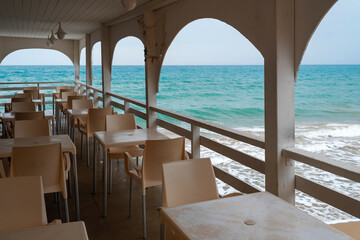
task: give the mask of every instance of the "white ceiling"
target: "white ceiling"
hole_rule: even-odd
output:
[[[14,37],[47,38],[53,29],[55,33],[58,29],[58,22],[62,22],[62,27],[67,34],[66,39],[82,39],[86,33],[90,33],[101,27],[101,23],[109,21],[125,13],[120,0],[0,0],[0,36]],[[137,5],[139,6],[148,0],[139,0]]]

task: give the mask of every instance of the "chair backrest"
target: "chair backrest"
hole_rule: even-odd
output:
[[[52,143],[54,144],[32,146],[22,147],[14,145],[12,149],[12,160],[10,172],[10,177],[25,176],[42,176],[43,185],[44,189],[44,193],[62,192],[63,198],[67,198],[66,186],[65,179],[65,172],[61,149],[61,143]]]
[[[163,197],[162,202],[163,207],[173,207],[202,201],[211,200],[219,198],[217,186],[212,164],[210,158],[204,158],[200,159],[194,159],[183,161],[177,161],[163,164],[163,171],[162,175],[163,185]]]
[[[39,119],[35,120],[25,120],[15,121],[14,130],[14,138],[24,138],[28,137],[45,136],[50,136],[50,130],[49,121],[46,119]]]
[[[106,131],[112,131],[127,130],[136,129],[137,127],[135,118],[134,114],[123,114],[119,115],[107,115],[106,118]]]
[[[73,96],[68,96],[67,99],[67,109],[73,109],[73,104],[72,104],[74,100],[85,100],[86,98],[86,96],[82,95],[81,96],[75,95]]]
[[[22,96],[24,95],[20,94],[22,95],[19,94],[16,94],[16,96],[13,96],[15,97],[11,99],[11,103],[16,102],[32,102],[32,100],[31,95]]]
[[[60,92],[61,89],[72,89],[71,86],[67,86],[61,85],[63,86],[56,86],[56,92]]]
[[[19,98],[30,98],[31,100],[32,97],[30,93],[16,93],[14,96],[14,98],[18,99]],[[18,101],[20,100],[16,100],[14,101]]]
[[[25,177],[5,178],[0,179],[0,221],[0,232],[13,231],[26,228],[42,226],[47,224],[47,218],[44,198],[44,194],[42,180],[40,176],[29,176]]]
[[[145,146],[143,158],[142,169],[143,193],[145,194],[145,188],[153,186],[161,185],[162,181],[162,164],[164,163],[186,159],[185,148],[185,140],[184,136],[179,138],[170,139],[162,140],[150,140],[146,141]]]
[[[31,94],[33,100],[34,99],[40,99],[40,94],[38,89],[33,89],[35,90],[24,90],[24,94]]]
[[[39,111],[37,112],[15,112],[15,121],[22,120],[32,120],[41,119],[45,119],[45,116],[44,111]]]
[[[32,112],[36,111],[36,107],[35,103],[31,102],[13,102],[11,105],[11,111],[14,112]]]
[[[91,99],[87,99],[83,100],[73,100],[72,103],[72,109],[86,109],[93,108],[93,100]]]
[[[69,92],[62,92],[61,95],[61,99],[64,100],[68,100],[68,97],[71,96],[76,96],[79,94],[77,92],[71,91]]]
[[[38,87],[24,87],[23,90],[38,90]]]
[[[94,132],[99,131],[105,131],[105,123],[106,115],[112,115],[113,113],[113,109],[111,108],[90,108],[88,112],[87,123],[87,132],[91,134]]]

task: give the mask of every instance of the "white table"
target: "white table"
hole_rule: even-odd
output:
[[[88,238],[84,222],[80,221],[79,222],[75,222],[45,226],[31,228],[25,229],[9,232],[0,232],[0,239],[13,240],[25,240],[23,239],[32,240],[50,240],[48,239],[55,240],[88,240]]]
[[[160,213],[160,221],[171,227],[180,238],[186,240],[205,239],[209,240],[232,239],[274,239],[278,240],[283,239],[313,239],[320,240],[353,239],[328,225],[314,218],[290,204],[271,194],[266,192],[257,193],[202,202],[170,208],[161,208]]]
[[[107,154],[109,148],[119,146],[128,146],[144,144],[148,140],[157,140],[168,139],[168,137],[154,129],[136,129],[134,130],[112,131],[100,131],[94,133],[93,158],[93,172],[94,176],[93,189],[94,193],[96,193],[96,151],[95,142],[97,141],[102,145],[103,153],[104,180],[103,191],[103,216],[107,216],[107,184],[108,179]]]
[[[75,197],[76,216],[76,220],[80,220],[79,196],[78,187],[78,177],[77,168],[76,151],[76,147],[68,135],[65,134],[63,135],[42,136],[38,137],[21,138],[15,139],[14,138],[8,139],[0,139],[0,158],[11,157],[12,151],[12,146],[32,146],[48,144],[61,142],[62,152],[67,152],[71,153],[72,158],[72,170],[74,175]]]

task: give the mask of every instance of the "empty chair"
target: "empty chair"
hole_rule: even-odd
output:
[[[331,224],[331,226],[344,233],[352,237],[352,238],[360,240],[360,221],[356,221],[352,222],[348,222],[335,224]]]
[[[72,89],[71,86],[56,86],[56,92],[59,92],[55,94],[54,95],[55,98],[60,98],[61,96],[61,92],[66,91],[73,91],[73,87]]]
[[[69,219],[67,196],[65,177],[66,170],[63,161],[63,156],[61,150],[61,142],[52,144],[36,146],[22,147],[13,146],[12,151],[12,161],[10,173],[10,177],[25,176],[42,176],[44,191],[44,193],[56,193],[61,192],[65,203],[66,217],[66,223]]]
[[[32,99],[41,99],[41,97],[38,89],[33,89],[31,90],[24,90],[24,94],[30,94],[32,97]]]
[[[24,87],[23,90],[38,90],[38,87]]]
[[[0,201],[0,232],[20,230],[21,229],[48,225],[44,198],[44,194],[42,180],[41,176],[27,176],[25,177],[3,178],[0,179]]]
[[[14,98],[30,98],[31,100],[32,96],[30,93],[16,93],[14,96]],[[18,99],[17,101],[19,101]]]
[[[15,121],[22,120],[32,120],[41,119],[45,119],[45,116],[44,111],[39,111],[37,112],[15,112]]]
[[[73,109],[73,101],[76,100],[85,100],[86,98],[86,96],[82,95],[75,95],[73,96],[68,96],[67,101],[67,109]]]
[[[200,159],[191,159],[187,161],[179,161],[163,164],[163,172],[162,176],[163,182],[163,194],[162,203],[163,207],[171,207],[209,200],[218,199],[219,197],[217,186],[212,164],[210,158],[204,158]]]
[[[16,95],[19,97],[15,97],[11,99],[11,103],[18,102],[32,102],[31,95],[27,95],[23,96],[23,94],[19,95],[21,94]]]
[[[93,105],[93,100],[91,99],[86,99],[84,100],[73,100],[72,103],[72,109],[87,109],[95,107]]]
[[[134,114],[123,114],[119,115],[106,115],[106,131],[110,131],[131,130],[137,128],[136,122]],[[112,159],[124,158],[125,151],[127,152],[133,157],[138,157],[143,155],[143,149],[136,145],[133,146],[113,147],[109,148],[108,154],[109,168],[109,192],[112,193]]]
[[[50,130],[49,121],[46,119],[37,119],[35,120],[25,120],[15,121],[14,130],[14,138],[37,137],[35,136],[50,136]]]
[[[162,163],[170,162],[187,159],[187,155],[185,151],[185,140],[184,136],[179,138],[162,140],[150,140],[146,141],[145,146],[142,163],[142,166],[140,167],[134,162],[132,157],[129,153],[125,153],[125,158],[124,163],[126,172],[130,178],[129,208],[129,217],[131,217],[131,212],[132,208],[131,204],[132,198],[132,181],[133,179],[141,185],[142,191],[142,203],[143,225],[143,237],[146,238],[146,197],[145,199],[146,192],[146,188],[154,186],[158,186],[162,184]],[[131,165],[136,170],[129,170]]]
[[[36,111],[36,107],[35,103],[31,102],[14,102],[11,104],[11,108],[12,112],[32,112]]]
[[[77,119],[78,123],[78,129],[81,134],[81,139],[85,135],[86,139],[87,153],[87,162],[88,166],[90,165],[89,152],[89,141],[92,136],[93,138],[93,133],[97,131],[105,131],[105,116],[108,115],[112,115],[113,113],[113,109],[111,108],[90,108],[88,111],[88,116],[86,120],[86,123],[80,118]]]

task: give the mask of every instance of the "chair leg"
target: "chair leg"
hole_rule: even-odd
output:
[[[59,219],[62,219],[62,211],[61,202],[60,198],[61,200],[59,192],[55,193],[57,194],[58,204],[58,215]]]
[[[90,165],[89,151],[90,152],[89,146],[90,142],[89,144],[90,140],[87,136],[86,142],[87,146],[86,149],[87,147],[87,165],[89,168]]]
[[[72,195],[72,176],[71,178],[72,174],[71,175],[72,171],[71,168],[68,173],[68,194],[71,199]]]
[[[145,239],[147,238],[146,227],[146,198],[144,194],[142,197],[142,206],[143,222],[143,238]]]
[[[111,195],[112,191],[112,159],[109,158],[109,192]]]
[[[165,240],[165,225],[162,223],[160,223],[160,240]]]
[[[58,198],[57,193],[54,193],[54,202],[57,203],[58,203]]]
[[[133,217],[132,216],[132,179],[130,176],[130,180],[129,195],[129,218]]]
[[[81,139],[81,154],[80,155],[82,160],[83,158],[83,135],[84,134],[80,133]]]
[[[69,214],[68,203],[68,199],[66,199],[68,198],[64,199],[65,213],[65,222],[69,222]]]
[[[97,188],[96,184],[97,174],[97,170],[96,153],[96,142],[94,138],[93,140],[93,194],[95,194],[97,190],[96,188]]]

